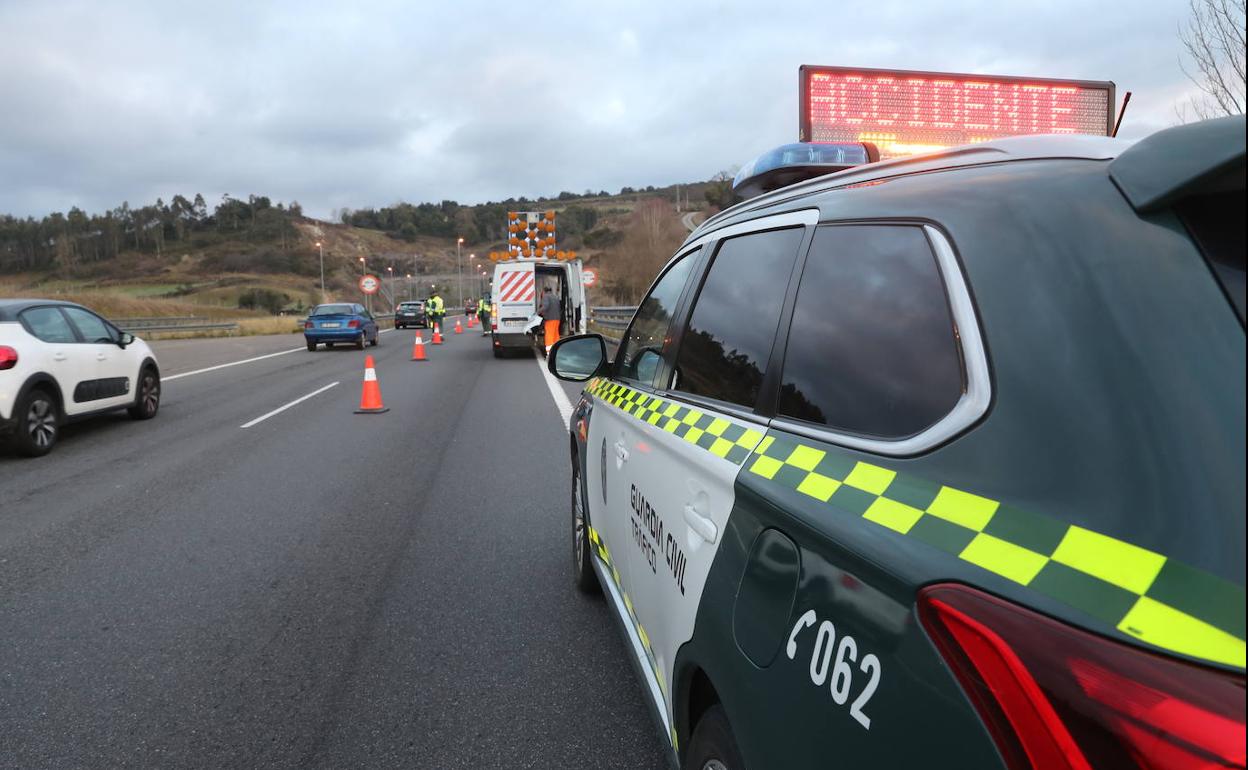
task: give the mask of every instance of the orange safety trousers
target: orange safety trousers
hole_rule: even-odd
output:
[[[545,336],[544,341],[545,347],[549,349],[552,346],[559,340],[560,336],[559,328],[561,320],[557,319],[544,320],[544,330]]]

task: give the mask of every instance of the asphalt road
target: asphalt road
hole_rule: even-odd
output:
[[[299,336],[158,343],[166,380],[161,413],[148,423],[112,416],[66,428],[53,455],[29,461],[0,450],[0,767],[157,767],[664,768],[659,737],[605,603],[578,594],[571,582],[567,430],[534,359],[494,360],[485,339],[470,331],[429,350],[429,363],[410,362],[412,331],[386,333],[374,354],[387,414],[357,416],[364,354],[349,348],[307,353]],[[244,429],[245,424],[328,385],[318,394]]]

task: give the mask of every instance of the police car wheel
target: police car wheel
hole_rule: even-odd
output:
[[[592,555],[585,516],[584,494],[579,472],[574,468],[572,488],[573,548],[575,583],[578,589],[587,594],[598,593],[601,589],[591,561]]]
[[[684,770],[743,770],[744,765],[729,723],[722,706],[717,703],[709,708],[698,722],[693,734],[683,766]]]

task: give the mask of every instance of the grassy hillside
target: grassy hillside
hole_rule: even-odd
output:
[[[49,244],[39,269],[22,269],[22,244],[15,235],[6,242],[0,232],[0,297],[54,297],[77,301],[111,317],[190,316],[239,320],[249,329],[264,331],[277,328],[269,321],[280,311],[294,315],[321,301],[320,278],[323,251],[326,295],[330,299],[359,299],[356,283],[364,267],[383,278],[399,299],[426,296],[435,285],[449,297],[457,296],[456,235],[428,235],[399,222],[398,207],[348,213],[344,219],[380,223],[390,230],[326,222],[304,217],[293,204],[290,209],[275,208],[285,219],[263,231],[248,227],[246,211],[240,209],[231,228],[205,217],[205,226],[189,231],[166,224],[167,237],[151,238],[146,223],[125,231],[108,213],[104,222],[121,230],[110,242],[114,250],[100,257],[98,242],[105,235],[101,226],[84,225],[76,236],[53,230],[52,241],[39,229],[39,248]],[[560,248],[576,250],[603,278],[590,301],[594,304],[632,303],[686,234],[674,205],[675,187],[608,195],[590,195],[461,207],[455,204],[432,229],[464,234],[461,258],[466,296],[477,296],[481,270],[493,275],[487,253],[505,250],[505,210],[557,210]],[[703,185],[681,185],[681,200],[704,204]],[[378,298],[376,307],[387,311],[389,303]],[[21,226],[24,222],[8,218],[5,224]],[[276,326],[291,328],[285,320]]]

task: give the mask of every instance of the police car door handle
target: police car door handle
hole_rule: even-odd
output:
[[[683,509],[685,522],[691,529],[709,543],[715,543],[718,533],[716,524],[708,517],[701,514],[694,508],[692,504],[686,504]]]
[[[629,453],[625,445],[622,441],[618,441],[615,443],[616,457],[621,462],[627,462],[629,458]]]

